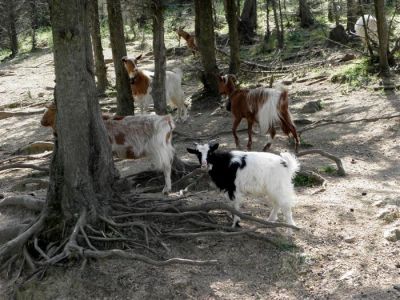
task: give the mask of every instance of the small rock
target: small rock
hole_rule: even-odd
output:
[[[382,209],[378,212],[377,217],[379,219],[381,219],[389,223],[392,222],[397,219],[400,218],[400,210],[397,206],[393,205],[390,205]]]
[[[322,109],[321,100],[317,100],[319,101],[311,101],[305,104],[301,110],[302,113],[314,113],[321,110]]]
[[[345,242],[350,243],[354,243],[356,239],[356,237],[354,236],[347,236],[349,237],[345,237],[344,240]]]
[[[362,192],[361,195],[363,196],[367,195],[367,192]]]
[[[350,208],[350,212],[354,212],[354,209],[352,208]]]
[[[379,200],[375,201],[372,205],[372,206],[379,207],[383,207],[385,204],[386,203],[382,200]]]
[[[44,97],[44,93],[43,92],[39,92],[41,93],[38,93],[38,97]]]
[[[351,164],[355,164],[356,163],[355,159],[351,159]]]
[[[388,229],[384,231],[384,238],[389,241],[394,242],[400,240],[400,228],[398,227],[394,227],[389,229]]]

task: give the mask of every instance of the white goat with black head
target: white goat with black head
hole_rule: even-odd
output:
[[[259,152],[225,151],[216,151],[220,144],[211,142],[203,145],[196,144],[195,148],[187,148],[187,152],[197,155],[202,168],[207,169],[212,180],[219,189],[224,192],[230,200],[234,201],[234,209],[239,210],[240,203],[244,197],[249,196],[264,197],[268,196],[273,205],[268,221],[277,221],[279,211],[281,210],[288,224],[295,225],[292,216],[292,208],[295,203],[295,194],[292,179],[294,175],[299,169],[299,164],[295,156],[289,153],[281,153],[280,156],[271,153]],[[240,220],[239,216],[234,216],[232,227],[235,227]]]

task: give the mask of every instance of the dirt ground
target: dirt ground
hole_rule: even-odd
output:
[[[264,241],[242,236],[221,238],[211,237],[167,240],[170,253],[165,257],[181,257],[195,259],[218,259],[216,266],[196,266],[176,265],[165,267],[155,267],[139,262],[114,259],[89,263],[83,271],[79,266],[50,268],[43,280],[29,281],[22,285],[12,284],[3,277],[0,281],[0,298],[43,299],[362,299],[400,299],[400,241],[389,241],[383,236],[386,230],[396,227],[400,229],[400,137],[400,117],[381,121],[329,125],[305,132],[302,136],[302,142],[330,152],[341,158],[347,174],[344,178],[322,171],[333,163],[318,156],[307,156],[300,158],[301,165],[319,171],[328,181],[326,188],[316,187],[296,188],[298,203],[294,210],[294,220],[301,229],[290,238],[284,230],[264,231],[265,235],[278,237],[284,246],[291,242],[293,247],[276,247]],[[352,91],[344,85],[334,84],[328,80],[315,84],[307,82],[290,84],[291,110],[295,119],[308,119],[313,121],[321,119],[348,120],[395,114],[400,113],[400,100],[397,92],[374,91],[369,87]],[[0,71],[7,75],[0,76],[0,108],[8,110],[37,110],[52,99],[54,83],[53,60],[51,51],[42,50],[26,58],[0,65]],[[51,129],[40,127],[40,113],[30,115],[0,119],[0,162],[15,155],[17,150],[35,141],[52,141]],[[184,159],[194,159],[186,154],[186,146],[201,139],[196,137],[230,130],[231,115],[222,108],[199,111],[189,110],[191,118],[184,124],[177,124],[174,142],[178,156]],[[27,169],[0,170],[0,192],[5,193],[31,193],[44,197],[46,190],[37,184],[16,185],[27,179],[35,178],[46,179],[40,172]],[[185,74],[183,86],[189,104],[191,94],[199,89],[200,84],[194,76],[193,59],[189,53],[183,57],[168,57],[168,68],[178,65],[182,66]],[[9,226],[33,217],[29,212],[13,208],[0,208],[0,226]],[[241,210],[265,219],[272,207],[262,199],[247,199]],[[150,167],[150,163],[146,160],[116,163],[123,177]],[[293,150],[286,137],[279,131],[272,148],[277,151]],[[306,102],[320,100],[324,103],[321,111],[311,114],[300,112]],[[221,134],[217,137],[223,149],[234,149],[232,134]],[[224,199],[221,194],[211,190],[192,200],[201,202],[210,199]],[[265,138],[256,134],[253,148],[261,151]],[[49,165],[49,157],[28,161],[42,166]],[[255,82],[267,85],[269,80],[257,74]],[[243,131],[239,136],[244,146],[248,138]],[[113,65],[108,64],[109,77],[114,78]],[[139,53],[131,44],[127,53]],[[308,71],[302,71],[302,77],[312,76]],[[109,48],[105,53],[106,59],[112,57]],[[194,140],[187,139],[178,133],[190,135]],[[324,66],[330,73],[336,66]],[[10,284],[16,294],[10,293]],[[149,59],[144,65],[150,66]]]

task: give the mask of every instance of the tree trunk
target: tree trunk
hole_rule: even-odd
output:
[[[18,41],[16,29],[16,24],[15,5],[14,7],[15,3],[14,1],[6,1],[8,18],[7,31],[9,37],[10,43],[11,57],[15,57],[18,52]]]
[[[215,48],[214,29],[213,25],[212,6],[211,0],[195,0],[195,33],[199,50],[204,71],[201,76],[204,87],[205,94],[210,97],[220,98],[218,90],[217,79],[216,75],[219,74],[218,68],[216,63]]]
[[[51,166],[49,188],[47,196],[46,209],[49,216],[46,224],[53,229],[74,223],[84,208],[87,212],[89,222],[95,222],[98,215],[105,215],[109,207],[109,200],[112,194],[112,185],[114,181],[115,173],[111,150],[101,116],[99,104],[97,100],[92,70],[92,57],[88,27],[88,9],[87,2],[79,0],[62,1],[52,0],[50,2],[53,38],[56,84],[55,95],[57,110],[57,118],[56,123],[57,133]]]
[[[238,27],[240,38],[240,40],[245,43],[252,43],[253,39],[256,34],[255,29],[256,31],[257,25],[257,1],[255,0],[246,0],[244,4],[242,12],[239,23],[239,29]]]
[[[274,17],[276,34],[277,42],[277,48],[282,49],[284,45],[284,40],[282,32],[280,27],[280,23],[277,9],[276,0],[271,0]]]
[[[347,0],[347,31],[350,32],[354,32],[355,30],[355,24],[357,20],[357,13],[356,2],[353,0]]]
[[[264,37],[264,47],[268,47],[269,41],[271,36],[270,23],[269,25],[270,19],[270,0],[265,0],[266,12],[266,27]]]
[[[113,59],[116,77],[117,103],[117,115],[129,115],[134,113],[133,101],[128,74],[125,71],[121,60],[123,56],[127,55],[125,43],[124,33],[120,0],[107,0],[108,19],[110,32],[110,37]]]
[[[238,22],[237,13],[236,0],[226,0],[226,18],[228,23],[229,29],[229,34],[230,56],[229,73],[233,74],[237,74],[239,70],[240,66],[239,38],[238,29]]]
[[[163,13],[164,9],[163,4],[164,6],[163,0],[152,0],[153,18],[153,48],[155,68],[154,71],[154,79],[152,85],[152,94],[154,101],[154,107],[156,114],[163,115],[167,113],[166,100],[165,82],[166,72],[166,58],[165,54],[164,31],[164,18]]]
[[[389,75],[388,52],[388,28],[385,13],[385,4],[384,0],[374,0],[376,20],[377,20],[377,24],[379,44],[379,60],[380,70],[383,75]]]
[[[36,31],[38,26],[37,5],[36,0],[30,0],[31,16],[31,28],[32,32],[31,39],[32,37],[31,46],[31,51],[32,51],[36,50],[37,46],[36,35]]]
[[[300,25],[302,28],[306,28],[309,27],[314,24],[314,20],[309,6],[306,0],[299,0],[299,11]]]
[[[98,0],[90,0],[89,3],[90,8],[89,10],[90,16],[89,21],[90,19],[90,32],[92,40],[93,49],[94,55],[95,69],[95,73],[97,80],[97,90],[98,94],[104,94],[108,84],[107,75],[107,68],[104,59],[103,50],[101,42],[101,38],[99,18],[98,7]]]

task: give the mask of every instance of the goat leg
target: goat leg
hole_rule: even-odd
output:
[[[248,137],[247,150],[250,151],[251,151],[252,143],[252,130],[253,122],[252,120],[248,120]]]
[[[237,135],[237,129],[241,121],[241,119],[237,119],[235,118],[233,123],[232,132],[235,140],[236,148],[240,149],[239,139]]]

